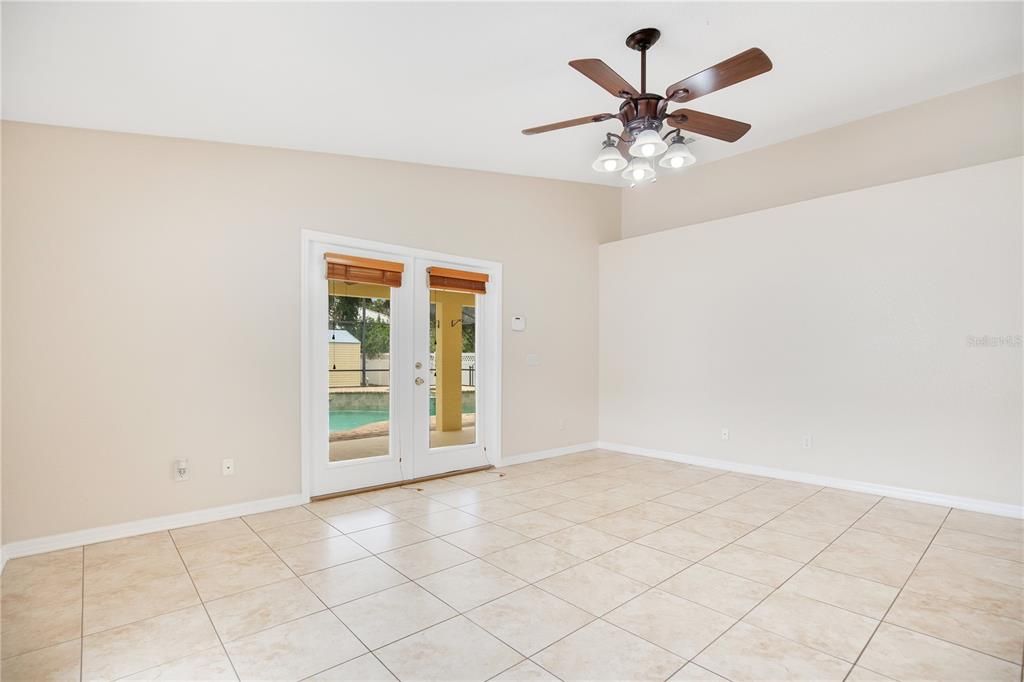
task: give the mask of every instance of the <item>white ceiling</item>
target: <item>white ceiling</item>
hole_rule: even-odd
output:
[[[662,38],[649,55],[649,90],[662,93],[667,85],[754,45],[763,49],[776,65],[770,73],[698,100],[686,106],[753,123],[753,130],[737,144],[701,139],[693,146],[700,162],[709,161],[1022,72],[1022,3],[630,3],[168,3],[4,3],[2,11],[2,117],[14,120],[310,150],[588,182],[622,183],[589,169],[605,131],[618,131],[614,121],[524,138],[521,128],[615,109],[618,101],[566,65],[570,59],[597,56],[639,87],[639,57],[622,43],[629,31],[650,25],[662,29]]]

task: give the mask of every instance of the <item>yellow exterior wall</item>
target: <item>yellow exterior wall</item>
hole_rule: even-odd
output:
[[[345,370],[356,370],[361,369],[361,344],[355,343],[329,343],[329,350],[328,367],[332,369]],[[361,376],[360,372],[329,372],[329,388],[360,386]]]

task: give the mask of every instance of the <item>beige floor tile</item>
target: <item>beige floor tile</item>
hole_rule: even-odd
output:
[[[702,512],[676,523],[672,527],[684,530],[727,542],[732,542],[755,530],[756,526],[712,515],[708,512]]]
[[[302,576],[303,581],[327,606],[331,607],[393,587],[408,581],[403,575],[377,558],[370,556]]]
[[[237,560],[200,568],[191,572],[192,578],[203,601],[207,601],[293,577],[293,572],[272,553],[254,555]]]
[[[366,649],[346,627],[329,611],[324,611],[274,627],[226,644],[226,649],[241,680],[299,680],[332,667],[366,653]]]
[[[351,533],[347,537],[373,553],[378,553],[429,540],[434,537],[431,533],[418,526],[406,521],[402,521]]]
[[[730,545],[704,559],[701,563],[707,566],[774,587],[778,587],[804,565],[799,562],[735,545]]]
[[[950,510],[946,507],[892,498],[885,498],[872,508],[873,513],[891,518],[922,524],[931,525],[936,528],[943,522]]]
[[[593,622],[554,644],[533,657],[535,661],[558,677],[565,680],[634,680],[665,680],[684,664],[684,660],[638,637],[604,621],[599,620]]]
[[[700,512],[710,508],[720,503],[720,500],[695,494],[685,490],[681,490],[655,499],[654,502],[694,512]]]
[[[457,490],[465,487],[456,483],[451,479],[431,479],[433,480],[422,481],[402,487],[414,489],[422,495],[427,495],[433,493],[445,492]]]
[[[857,521],[872,505],[855,501],[845,502],[842,495],[835,495],[829,496],[824,493],[820,493],[796,505],[782,515],[793,517],[801,517],[817,523],[848,527]]]
[[[268,547],[261,537],[254,535],[241,535],[230,538],[199,543],[183,547],[179,550],[181,557],[187,568],[191,570],[206,566],[268,552]]]
[[[944,574],[955,573],[964,574],[1018,588],[1024,587],[1024,571],[1020,562],[1016,562],[945,547],[933,545],[928,550],[918,566],[918,571],[928,574]]]
[[[246,591],[206,603],[207,611],[222,641],[226,642],[323,610],[324,605],[297,577]]]
[[[6,605],[14,596],[38,597],[42,591],[47,594],[51,603],[65,602],[81,595],[83,575],[83,547],[12,559],[7,564],[3,572],[3,599]]]
[[[711,498],[721,502],[741,494],[759,486],[761,482],[741,475],[731,474],[725,474],[685,488],[685,492],[692,494]]]
[[[94,560],[90,547],[86,547],[85,562],[84,585],[85,593],[105,592],[123,588],[134,583],[172,575],[186,573],[186,568],[177,550],[165,534],[165,541],[159,546],[143,552],[124,553],[123,557],[115,557],[112,553],[104,559]]]
[[[486,680],[514,665],[522,659],[520,655],[464,617],[459,616],[382,648],[376,653],[383,663],[401,680],[473,681]]]
[[[693,663],[688,663],[678,672],[669,679],[669,682],[730,682],[724,678]]]
[[[634,512],[644,519],[658,523],[662,525],[669,525],[675,523],[695,514],[698,512],[669,505],[656,501],[647,501],[628,508],[628,510]]]
[[[297,575],[303,575],[326,568],[369,556],[368,551],[347,537],[333,537],[324,540],[307,543],[277,551],[279,556]]]
[[[253,531],[239,518],[223,520],[170,530],[170,534],[175,544],[179,548],[194,544],[216,540],[221,540],[240,535],[250,535]]]
[[[627,540],[634,540],[662,528],[664,524],[649,520],[633,507],[587,521],[584,526]]]
[[[1024,521],[1012,518],[989,515],[976,512],[953,509],[948,516],[944,524],[946,529],[975,533],[1019,542],[1024,536]]]
[[[637,543],[647,546],[681,557],[690,561],[698,561],[720,549],[728,544],[728,540],[720,540],[674,526],[670,526],[637,539]]]
[[[78,554],[84,561],[85,571],[89,571],[105,568],[134,560],[147,558],[151,559],[177,553],[177,549],[168,532],[157,532],[89,545],[84,548],[84,555]]]
[[[409,519],[409,522],[422,529],[435,535],[445,535],[486,523],[483,519],[458,509],[449,509],[426,515]]]
[[[444,511],[452,508],[431,498],[423,496],[419,497],[398,502],[382,505],[381,509],[401,519],[409,519]]]
[[[574,499],[569,500],[550,506],[544,508],[545,513],[576,523],[581,523],[598,517],[605,513],[603,509]]]
[[[610,513],[624,509],[633,506],[642,502],[647,501],[647,498],[634,492],[624,494],[619,492],[617,487],[609,490],[596,493],[592,493],[576,499],[589,505],[594,506],[600,509],[605,513]]]
[[[1024,561],[1024,543],[1020,540],[1010,540],[945,528],[939,531],[934,540],[935,545],[961,550],[998,558],[1020,562]]]
[[[150,618],[200,604],[200,599],[188,574],[178,574],[135,583],[109,592],[92,592],[86,595],[84,602],[83,622],[84,634],[88,635],[115,627]]]
[[[916,540],[930,541],[935,534],[940,522],[926,523],[920,523],[890,516],[876,508],[869,511],[852,526],[856,529],[873,532]]]
[[[467,611],[487,602],[526,586],[526,582],[482,560],[477,559],[427,576],[416,581],[423,587],[460,612]]]
[[[854,662],[877,627],[879,621],[794,593],[776,592],[759,604],[743,620],[747,623],[847,661]]]
[[[923,680],[955,682],[966,680],[985,680],[991,682],[1010,682],[1020,679],[1020,666],[937,639],[883,622],[859,660],[857,665],[898,680]]]
[[[659,583],[689,566],[691,562],[673,555],[637,543],[628,543],[592,559],[591,562],[651,586]]]
[[[904,590],[932,596],[938,596],[965,607],[1011,618],[1019,618],[1024,611],[1024,589],[971,575],[945,570],[934,570],[930,565],[922,565],[914,572],[904,588]]]
[[[846,678],[845,682],[889,682],[893,679],[877,673],[869,670],[860,666],[854,666]]]
[[[573,526],[573,522],[551,515],[539,510],[535,510],[522,514],[506,518],[496,522],[496,524],[530,538],[534,539]]]
[[[596,616],[600,616],[647,590],[647,585],[592,563],[588,562],[570,568],[539,581],[537,586],[572,604],[589,612]]]
[[[925,549],[926,543],[899,537],[851,529],[836,540],[811,562],[815,565],[898,587],[902,586],[913,570]]]
[[[427,494],[430,498],[449,506],[459,508],[493,498],[493,495],[487,494],[472,488],[459,488],[461,489],[432,493]]]
[[[308,682],[394,682],[396,679],[387,669],[373,654],[369,653],[329,669],[311,677],[307,678]]]
[[[472,560],[473,556],[459,548],[440,539],[435,539],[404,547],[381,554],[379,558],[387,563],[404,575],[413,580],[452,566]]]
[[[814,566],[805,566],[780,588],[780,592],[798,594],[845,609],[876,620],[881,619],[894,600],[899,590],[888,585]]]
[[[337,516],[356,511],[373,508],[375,506],[366,501],[354,496],[343,496],[324,500],[312,502],[304,506],[308,510],[320,517],[325,519],[330,517]]]
[[[83,678],[91,680],[115,679],[136,673],[182,657],[209,649],[219,644],[216,633],[202,606],[196,606],[88,636],[83,639]]]
[[[476,502],[459,508],[465,512],[491,522],[528,512],[531,510],[523,505],[512,502],[505,498],[496,498]]]
[[[155,682],[199,680],[207,682],[233,681],[237,680],[233,667],[222,647],[218,643],[216,647],[169,662],[140,672],[123,679],[127,681],[138,682]]]
[[[737,624],[695,658],[693,662],[734,682],[758,682],[764,680],[822,681],[829,680],[842,680],[852,665],[847,662],[753,626],[741,622]]]
[[[486,561],[529,583],[535,582],[581,562],[580,558],[536,541],[530,541],[484,556]]]
[[[374,650],[445,620],[457,614],[455,610],[415,583],[406,583],[335,607],[333,611],[369,649]]]
[[[742,501],[738,498],[733,498],[708,509],[703,513],[713,516],[732,520],[754,526],[759,526],[774,518],[786,510],[787,506],[781,506],[774,505],[762,506]]]
[[[735,618],[740,618],[770,593],[772,588],[757,582],[699,564],[695,564],[659,585],[659,589],[689,600]]]
[[[242,518],[251,529],[258,531],[280,526],[317,519],[315,515],[303,506],[298,506],[244,516]]]
[[[900,595],[885,618],[887,622],[1016,663],[1020,661],[1024,645],[1024,621],[972,609],[939,596],[931,596],[905,590]]]
[[[80,679],[81,640],[77,639],[41,649],[17,656],[4,659],[0,671],[0,678],[8,682],[61,682]]]
[[[764,529],[780,532],[800,537],[830,543],[846,531],[847,525],[829,523],[805,516],[799,513],[785,512],[763,525]]]
[[[545,487],[523,492],[507,496],[510,501],[523,505],[532,509],[539,509],[563,502],[567,501],[569,498]]]
[[[585,560],[611,550],[626,543],[624,539],[584,526],[573,526],[542,537],[539,541]]]
[[[47,647],[81,637],[82,614],[81,588],[78,598],[62,603],[53,603],[39,595],[35,599],[27,598],[20,600],[16,609],[9,608],[9,599],[3,603],[2,635],[0,639],[0,649],[4,658]]]
[[[473,610],[465,615],[475,623],[524,655],[530,656],[593,620],[592,615],[538,588],[531,586],[507,595]]]
[[[306,543],[340,535],[339,531],[320,518],[282,526],[267,529],[258,532],[260,536],[274,551]]]
[[[347,512],[337,515],[326,517],[326,521],[335,528],[346,534],[399,521],[398,517],[379,508],[371,507]]]
[[[799,537],[763,528],[759,528],[736,540],[736,544],[749,548],[804,563],[809,561],[827,546],[826,542]]]
[[[480,557],[529,541],[527,537],[506,528],[489,523],[470,528],[445,536],[445,541],[458,547],[476,556]]]
[[[491,682],[559,682],[557,678],[530,660],[526,660],[516,665],[492,679]]]
[[[735,619],[663,591],[655,589],[642,594],[605,615],[605,620],[650,642],[658,645],[683,658],[692,658],[734,624]]]

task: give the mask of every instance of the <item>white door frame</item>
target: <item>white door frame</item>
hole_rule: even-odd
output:
[[[486,357],[480,378],[481,389],[482,418],[487,427],[481,436],[488,462],[496,466],[501,460],[501,384],[502,344],[501,340],[502,264],[498,262],[464,257],[387,243],[349,237],[331,233],[302,229],[301,234],[301,296],[300,371],[301,475],[302,496],[308,499],[312,489],[312,469],[316,452],[314,445],[321,437],[326,439],[327,434],[315,433],[317,420],[312,419],[312,410],[323,405],[323,396],[313,395],[316,384],[312,373],[321,369],[314,364],[315,353],[313,343],[323,343],[323,332],[310,328],[315,318],[311,309],[314,281],[311,277],[313,269],[322,267],[320,262],[311,262],[310,255],[312,242],[328,244],[340,248],[364,249],[393,254],[400,257],[438,259],[489,273],[487,305],[491,314],[484,316],[481,332],[484,347],[476,349]],[[411,365],[414,361],[411,348],[396,361]],[[402,439],[403,445],[410,440]]]

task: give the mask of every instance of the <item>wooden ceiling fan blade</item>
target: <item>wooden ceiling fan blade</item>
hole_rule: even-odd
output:
[[[535,127],[522,130],[523,135],[532,135],[560,129],[592,123],[596,123],[615,118],[615,115],[605,113],[583,117]]]
[[[570,61],[569,65],[616,97],[625,98],[639,95],[637,90],[603,61],[598,59],[582,59]]]
[[[666,90],[666,98],[678,103],[686,102],[743,81],[771,70],[773,66],[771,61],[763,51],[758,48],[751,48],[670,86]]]
[[[668,125],[683,130],[729,142],[735,142],[745,135],[751,128],[750,124],[734,120],[688,109],[680,109],[668,115],[665,120]]]

